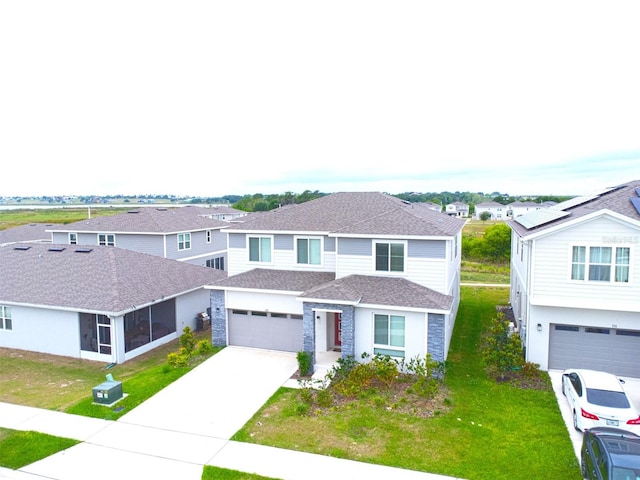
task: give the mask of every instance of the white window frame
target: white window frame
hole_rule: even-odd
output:
[[[13,331],[13,322],[11,312],[11,307],[2,305],[0,305],[0,330],[7,331]]]
[[[189,232],[183,232],[185,233],[181,233],[177,234],[177,247],[178,251],[183,251],[192,249],[191,248],[191,233]]]
[[[322,237],[312,236],[297,236],[294,238],[295,244],[294,252],[296,265],[301,266],[318,267],[323,265],[323,259],[324,243]],[[308,261],[305,263],[299,261],[299,240],[307,240],[307,257]],[[309,248],[311,244],[311,240],[319,241],[319,250],[318,254],[319,260],[317,263],[311,263],[311,249]]]
[[[631,260],[634,254],[633,250],[633,246],[626,244],[611,245],[591,244],[572,244],[569,248],[569,270],[568,274],[570,282],[589,284],[604,284],[627,285],[631,284],[632,274],[632,267]],[[591,248],[607,248],[611,249],[611,259],[609,263],[600,263],[591,261]],[[592,279],[590,273],[592,267],[609,266],[609,279],[602,280]],[[617,263],[618,249],[627,249],[629,253],[627,259],[629,263],[623,264]],[[584,262],[574,262],[573,253],[576,248],[584,248]],[[626,281],[622,281],[616,280],[618,268],[627,268]],[[574,265],[583,265],[582,278],[574,278],[573,269]]]
[[[97,241],[98,245],[105,246],[115,246],[115,234],[102,233],[98,233],[97,236]]]
[[[399,358],[404,358],[406,354],[407,321],[405,315],[396,315],[384,313],[373,313],[372,318],[372,337],[373,353],[377,354],[387,355]],[[391,332],[391,323],[393,317],[397,320],[402,319],[403,325],[403,332],[402,345],[392,345]],[[387,343],[376,343],[376,317],[387,317]]]
[[[408,241],[398,240],[382,240],[378,239],[373,241],[373,271],[377,273],[381,273],[393,275],[404,275],[407,271],[408,245]],[[402,270],[391,270],[391,245],[395,244],[403,246],[403,263]],[[387,268],[386,270],[377,270],[377,244],[382,244],[389,245],[389,252]]]
[[[273,264],[274,243],[274,239],[272,235],[249,235],[247,238],[247,258],[250,263],[259,264]],[[251,260],[251,239],[259,239],[259,247],[258,251],[259,259],[255,260]],[[267,260],[263,259],[263,247],[262,243],[265,239],[269,241],[269,259]]]
[[[68,241],[70,245],[77,245],[78,243],[78,233],[76,232],[69,232],[68,235]]]

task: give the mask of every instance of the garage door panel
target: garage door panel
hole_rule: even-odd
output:
[[[607,371],[622,376],[640,377],[640,363],[637,358],[640,347],[640,331],[634,331],[610,329],[604,329],[580,326],[552,325],[550,330],[549,349],[549,369],[582,368]]]
[[[303,343],[303,328],[301,319],[286,317],[275,317],[269,316],[231,313],[229,317],[229,344],[234,345],[293,352],[301,351]]]

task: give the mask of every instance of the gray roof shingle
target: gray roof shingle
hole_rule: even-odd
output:
[[[568,216],[531,228],[527,228],[517,221],[521,221],[526,220],[528,213],[522,216],[507,222],[510,227],[520,236],[526,236],[541,232],[565,223],[570,222],[585,216],[601,210],[609,210],[625,216],[636,221],[640,221],[640,213],[634,206],[631,199],[639,197],[638,189],[640,189],[640,180],[635,180],[605,190],[599,194],[589,195],[585,195],[585,201],[574,206],[570,206],[580,200],[573,199],[566,202],[561,202],[549,208],[569,212]]]
[[[261,215],[249,218],[244,222],[228,227],[229,231],[237,230],[244,231],[276,231],[332,233],[347,235],[386,235],[409,236],[452,236],[458,233],[464,225],[464,221],[433,210],[419,203],[411,203],[389,195],[377,192],[341,192],[321,197],[301,204],[291,205],[267,212]]]
[[[3,272],[0,282],[0,303],[27,304],[74,310],[115,314],[131,310],[138,306],[144,305],[200,288],[225,278],[226,272],[114,247],[93,246],[89,248],[72,245],[24,244],[25,250],[18,249],[18,245],[0,247],[0,262]]]
[[[359,275],[351,275],[337,279],[333,272],[312,272],[265,269],[254,269],[215,283],[214,288],[235,288],[297,292],[300,298],[304,298],[332,302],[343,302],[361,304],[384,305],[394,307],[404,307],[429,310],[449,310],[453,303],[453,297],[445,295],[402,278]]]
[[[4,245],[21,242],[51,242],[51,233],[48,232],[48,229],[52,228],[55,224],[37,223],[32,223],[11,228],[0,231],[0,245]]]
[[[126,212],[110,216],[97,217],[51,228],[51,230],[69,232],[103,232],[152,233],[169,233],[213,229],[217,229],[230,225],[226,222],[205,216],[215,214],[211,209],[193,206],[171,208],[157,207],[144,207],[134,208]]]

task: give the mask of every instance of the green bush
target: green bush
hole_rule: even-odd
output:
[[[521,368],[524,362],[522,346],[519,334],[510,332],[509,323],[503,312],[499,312],[496,316],[489,324],[487,334],[484,342],[483,357],[489,374],[503,378],[505,377],[506,372],[517,368]]]
[[[180,337],[180,346],[185,349],[188,354],[191,354],[194,350],[196,343],[195,337],[194,333],[189,326],[188,326],[183,329],[183,333]]]
[[[307,376],[311,373],[312,365],[312,352],[298,351],[297,354],[297,358],[300,376]]]
[[[203,340],[198,341],[195,347],[195,353],[198,355],[203,355],[212,352],[214,348],[211,342],[212,341],[210,341],[206,339],[201,339]]]

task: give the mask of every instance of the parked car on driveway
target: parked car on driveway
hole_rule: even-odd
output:
[[[623,386],[624,381],[612,374],[598,371],[581,369],[568,369],[563,372],[562,379],[562,392],[566,397],[572,412],[574,428],[579,431],[583,431],[596,427],[615,427],[640,434],[640,415],[631,402]]]
[[[625,430],[608,427],[597,427],[584,432],[581,453],[581,467],[583,477],[589,480],[640,480],[640,436]]]

